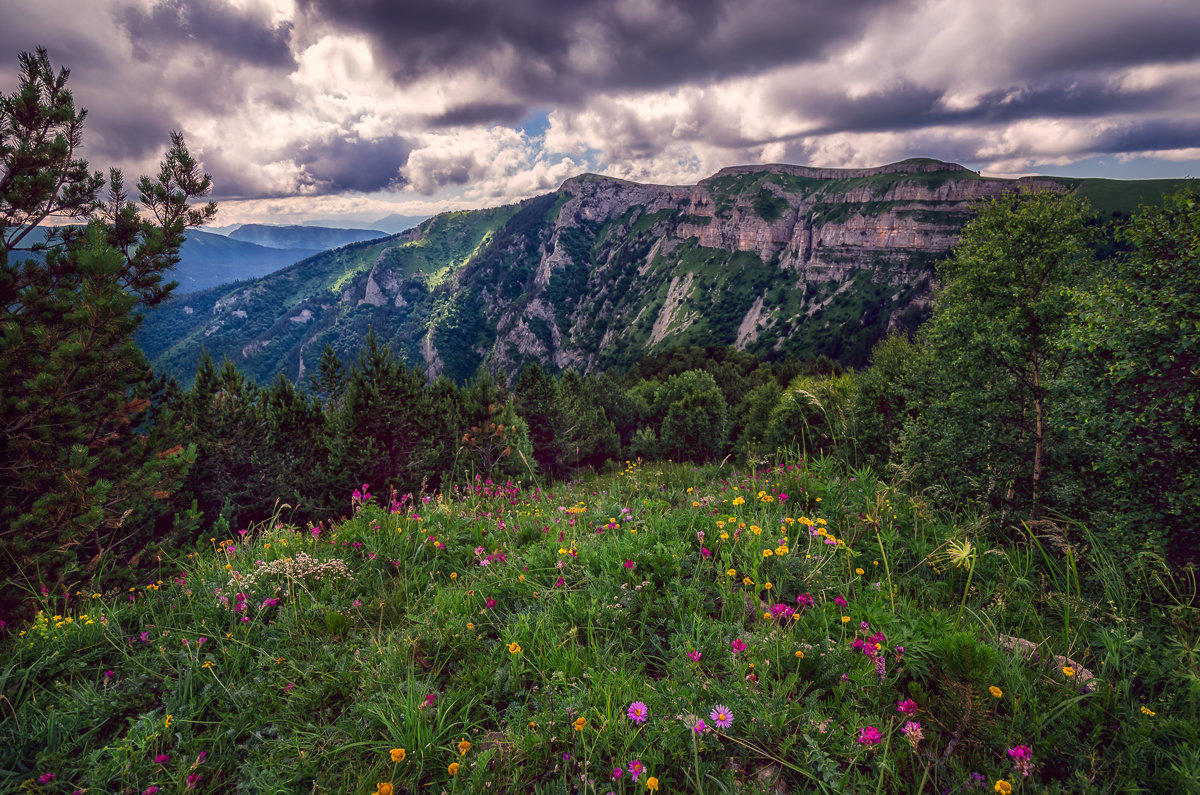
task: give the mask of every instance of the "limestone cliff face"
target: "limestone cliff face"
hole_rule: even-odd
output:
[[[913,323],[927,305],[932,263],[950,251],[975,202],[1009,191],[1062,189],[1054,180],[988,180],[962,167],[937,161],[909,161],[873,169],[820,169],[783,165],[727,168],[694,186],[644,185],[588,174],[563,183],[564,200],[539,257],[529,297],[516,302],[490,301],[487,311],[498,332],[487,356],[500,370],[510,371],[529,359],[553,366],[592,369],[618,363],[680,341],[731,344],[763,354],[812,351],[812,342],[824,334],[823,353],[838,347],[828,341],[849,323],[851,336],[868,324],[876,337],[898,323]],[[572,284],[579,295],[570,295],[563,313],[563,284]],[[757,282],[752,290],[743,289],[748,274]],[[738,304],[731,320],[728,302]],[[862,345],[850,358],[861,359]]]

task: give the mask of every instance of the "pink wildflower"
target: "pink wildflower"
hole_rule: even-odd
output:
[[[1030,746],[1026,745],[1020,745],[1015,747],[1008,749],[1007,753],[1013,761],[1016,772],[1023,776],[1029,776],[1032,772],[1032,751]]]
[[[628,766],[628,770],[634,782],[636,782],[641,773],[645,770],[644,766],[640,760],[636,759],[630,762]]]
[[[897,711],[903,714],[908,715],[916,713],[918,710],[918,706],[914,700],[910,699],[906,699],[897,702]]]
[[[856,741],[860,744],[869,745],[874,745],[882,742],[883,737],[879,730],[872,726],[868,726],[861,730],[859,735]]]
[[[722,729],[731,727],[733,720],[733,716],[731,711],[724,705],[716,704],[710,713],[710,717],[713,721],[715,726]]]
[[[908,721],[904,725],[902,732],[905,738],[915,752],[919,743],[923,738],[922,728],[920,722]]]
[[[640,701],[635,701],[628,707],[627,714],[630,720],[638,724],[644,723],[647,720],[648,712],[646,705]]]
[[[848,604],[847,600],[843,596],[839,595],[833,600],[835,605],[840,606],[847,606]]]
[[[695,662],[699,662],[702,656],[702,652],[695,650],[687,652],[686,656]]]
[[[703,718],[698,720],[693,727],[693,731],[698,734],[700,734],[707,730],[707,726]]]
[[[165,764],[170,761],[170,756],[167,754],[160,754],[155,756],[153,760],[155,764]]]
[[[622,566],[626,569],[631,569],[635,566],[631,559],[627,559]],[[618,770],[621,768],[617,768]]]
[[[731,647],[734,653],[739,653],[743,651],[747,648],[746,643],[739,638],[735,639],[731,642]]]

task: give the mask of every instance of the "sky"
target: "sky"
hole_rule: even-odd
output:
[[[17,53],[45,46],[55,67],[68,67],[75,103],[88,109],[84,153],[94,169],[122,168],[128,180],[154,171],[175,129],[213,177],[219,224],[357,220],[494,206],[553,191],[568,177],[589,171],[641,182],[692,184],[726,166],[776,162],[825,167],[870,167],[913,157],[938,157],[996,177],[1035,174],[1126,179],[1200,176],[1200,0],[489,0],[0,0],[0,93],[17,88]]]

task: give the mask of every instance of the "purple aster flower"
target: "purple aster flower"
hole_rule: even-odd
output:
[[[722,729],[730,727],[733,721],[733,716],[731,711],[724,705],[716,704],[710,713],[710,717],[713,721],[715,726]]]
[[[644,766],[640,760],[636,759],[630,762],[628,766],[628,770],[634,782],[636,782],[641,774],[645,770]]]
[[[703,718],[698,719],[693,727],[693,731],[698,734],[700,734],[707,730],[708,728]]]
[[[629,707],[627,711],[627,715],[630,720],[638,724],[644,723],[647,719],[648,711],[645,704],[640,701],[635,701]]]

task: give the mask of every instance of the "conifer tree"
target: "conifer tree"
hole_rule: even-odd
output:
[[[147,518],[159,511],[191,459],[187,448],[154,449],[144,426],[150,370],[131,336],[140,319],[133,309],[162,302],[173,285],[162,282],[177,260],[185,228],[202,224],[216,212],[213,203],[194,209],[188,202],[209,192],[211,182],[188,153],[181,135],[175,133],[157,179],[142,178],[138,184],[141,208],[129,202],[119,170],[111,171],[108,202],[99,199],[104,180],[77,157],[86,112],[74,108],[65,69],[55,74],[45,50],[20,55],[21,77],[17,92],[0,98],[0,546],[8,575],[0,585],[11,597],[11,588],[81,577],[79,570],[95,566],[112,548],[134,543]],[[35,226],[47,220],[87,221],[86,225],[54,230],[41,241]]]

